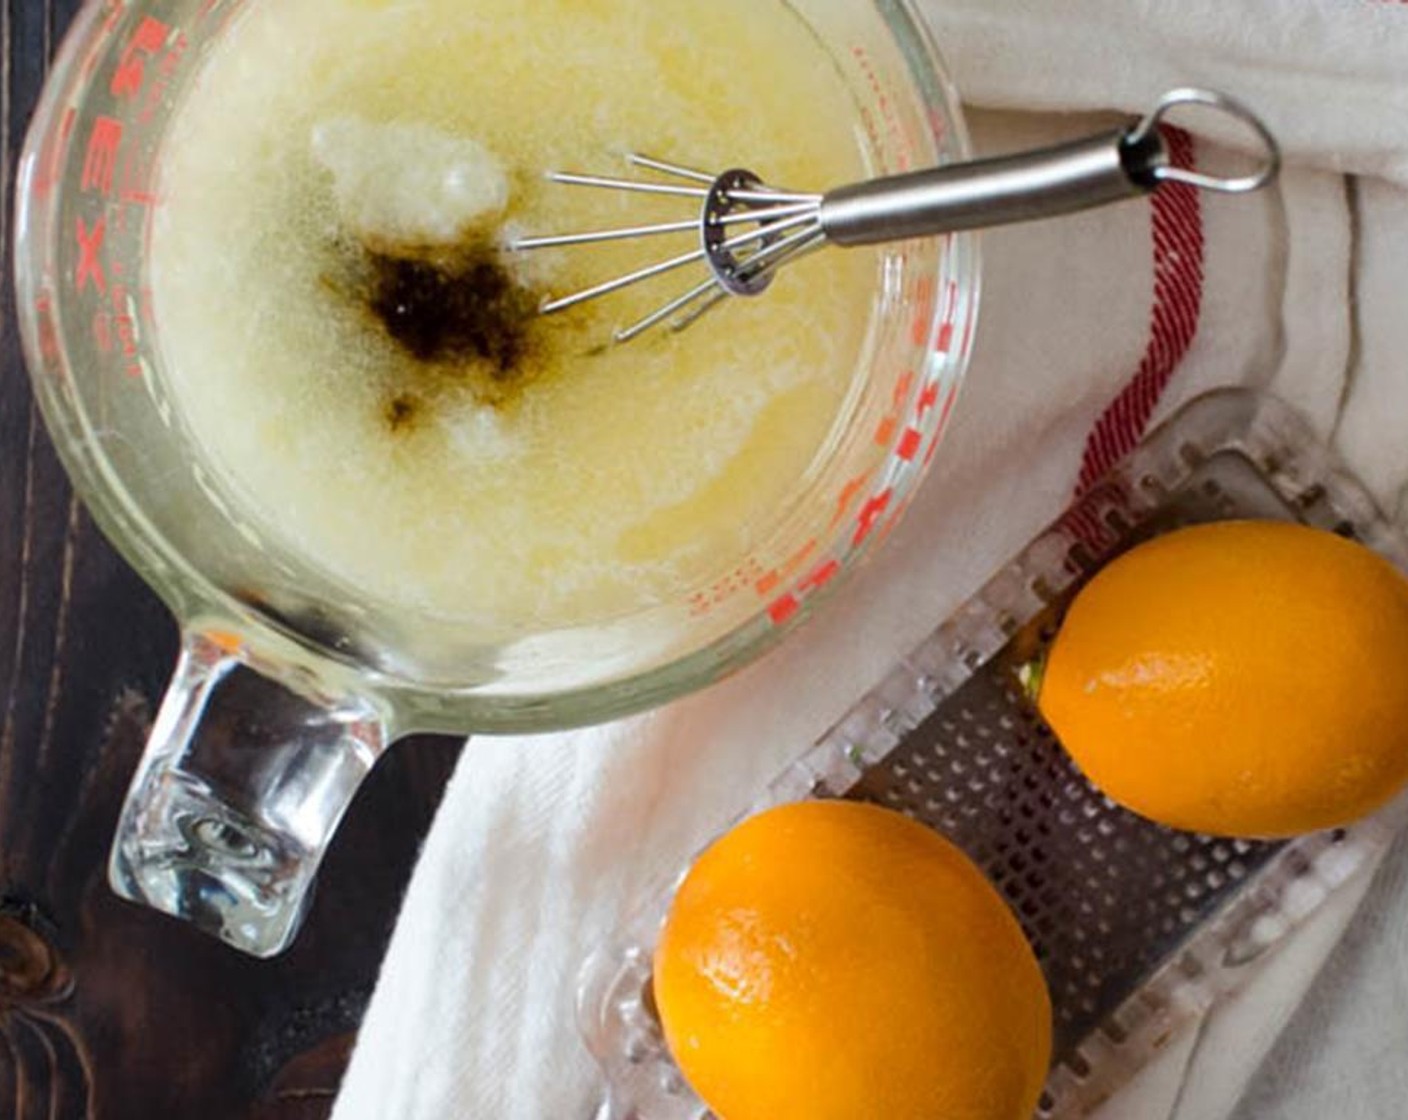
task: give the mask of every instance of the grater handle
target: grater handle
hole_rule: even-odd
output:
[[[1278,175],[1280,163],[1279,145],[1264,124],[1250,110],[1226,95],[1207,90],[1181,89],[1165,94],[1149,114],[1131,126],[1050,148],[931,169],[859,183],[829,192],[821,202],[820,222],[828,240],[842,246],[856,246],[1027,221],[1078,212],[1150,193],[1166,182],[1178,182],[1221,193],[1244,193],[1262,188]],[[1251,129],[1265,155],[1254,174],[1231,178],[1173,167],[1157,126],[1172,109],[1185,104],[1209,105]]]

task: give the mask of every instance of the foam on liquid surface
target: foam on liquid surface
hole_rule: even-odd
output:
[[[167,382],[204,451],[266,532],[372,598],[407,609],[454,617],[492,633],[573,624],[672,599],[740,558],[774,522],[827,437],[856,370],[875,281],[873,256],[831,252],[797,264],[761,300],[735,301],[692,330],[591,353],[611,332],[698,279],[688,275],[533,323],[511,379],[459,360],[416,361],[365,313],[357,290],[367,279],[356,227],[391,220],[399,237],[433,241],[490,213],[497,225],[549,232],[689,216],[690,204],[546,185],[540,173],[548,167],[616,171],[611,153],[635,149],[709,169],[747,164],[779,184],[824,188],[862,175],[853,106],[825,54],[781,3],[740,0],[666,4],[650,0],[253,0],[214,55],[178,117],[166,154],[150,265]],[[537,254],[519,265],[537,288],[565,293],[686,247],[661,241]],[[379,149],[404,166],[398,178],[369,177],[354,153]],[[500,201],[486,175],[501,160],[508,194]],[[419,188],[433,196],[423,212],[406,201]],[[731,22],[749,25],[748,36],[717,34]],[[461,178],[482,157],[479,178]]]
[[[362,239],[396,243],[446,244],[454,242],[464,231],[501,213],[507,204],[509,190],[506,172],[496,156],[470,138],[453,136],[425,124],[375,123],[348,115],[319,122],[312,131],[311,143],[315,160],[330,174],[338,218]]]

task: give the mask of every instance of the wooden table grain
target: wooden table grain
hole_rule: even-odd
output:
[[[72,495],[32,401],[18,343],[10,269],[10,224],[16,156],[51,52],[78,3],[73,0],[1,0],[0,140],[5,156],[1,242],[5,262],[0,330],[0,1116],[23,1120],[186,1120],[311,1120],[328,1114],[417,850],[459,749],[459,742],[431,739],[402,744],[387,755],[355,802],[325,863],[308,923],[292,951],[270,963],[248,959],[182,924],[115,899],[106,885],[105,864],[121,800],[176,653],[177,628],[157,599],[110,549]]]

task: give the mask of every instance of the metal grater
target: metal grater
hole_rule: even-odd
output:
[[[1067,1061],[1080,1042],[1141,983],[1155,963],[1177,948],[1204,918],[1272,859],[1281,846],[1192,836],[1163,829],[1114,806],[1090,787],[1070,762],[1004,667],[994,663],[970,680],[846,794],[898,809],[941,832],[965,850],[1004,894],[1036,950],[1053,997],[1056,1060]]]
[[[943,833],[966,851],[1005,895],[1032,942],[1051,990],[1055,1014],[1055,1063],[1038,1115],[1046,1120],[1085,1116],[1219,999],[1244,984],[1274,946],[1390,841],[1406,814],[1402,803],[1350,829],[1272,844],[1195,835],[1157,826],[1113,805],[1082,778],[1029,701],[1020,675],[1055,633],[1061,614],[1083,581],[1110,558],[1143,539],[1184,524],[1237,517],[1294,519],[1356,537],[1408,570],[1408,546],[1363,490],[1286,406],[1263,396],[1230,389],[1203,397],[1176,415],[907,657],[753,807],[816,796],[861,799],[898,809]],[[607,1075],[610,1091],[599,1115],[614,1120],[696,1120],[708,1114],[684,1084],[664,1048],[649,994],[649,954],[672,891],[664,888],[584,969],[581,1008],[585,1038]]]

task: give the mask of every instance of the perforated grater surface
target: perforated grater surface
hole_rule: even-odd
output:
[[[1237,517],[1294,519],[1356,537],[1408,570],[1408,545],[1384,519],[1364,490],[1284,404],[1242,391],[1224,391],[1199,399],[1171,420],[908,656],[753,807],[814,796],[864,799],[901,810],[950,837],[982,867],[1015,910],[1042,963],[1054,1004],[1056,1059],[1039,1112],[1041,1118],[1083,1117],[1215,1002],[1242,985],[1281,940],[1388,843],[1406,813],[1403,802],[1348,830],[1278,843],[1256,843],[1193,835],[1151,824],[1111,804],[1080,776],[1029,701],[1020,677],[1051,637],[1075,589],[1104,562],[1140,540],[1184,524]],[[610,1091],[599,1115],[614,1120],[691,1120],[708,1115],[680,1078],[664,1048],[649,995],[650,952],[673,890],[659,890],[632,923],[584,967],[581,1008],[585,1039],[605,1070]]]

